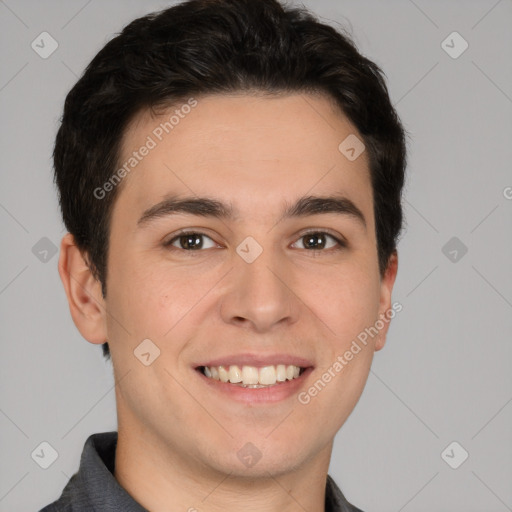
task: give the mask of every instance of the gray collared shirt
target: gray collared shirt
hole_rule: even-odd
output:
[[[149,512],[133,499],[124,488],[120,486],[114,476],[115,453],[118,433],[114,432],[97,433],[89,436],[85,443],[78,472],[71,477],[58,500],[44,508],[39,512]],[[340,489],[328,474],[327,481],[325,503],[325,512],[363,512],[347,502]]]

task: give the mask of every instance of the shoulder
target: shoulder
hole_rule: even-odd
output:
[[[88,505],[90,505],[87,501],[86,497],[77,483],[78,477],[78,473],[75,473],[70,479],[57,500],[47,505],[38,512],[77,512],[83,510],[88,510]]]
[[[71,507],[68,503],[68,505],[59,505],[60,500],[46,506],[38,512],[73,512]]]
[[[112,486],[107,485],[115,479],[110,472],[114,464],[115,450],[117,442],[117,432],[105,432],[90,435],[85,442],[80,460],[79,469],[69,480],[58,499],[44,507],[38,512],[77,512],[95,510],[92,503],[107,496]]]
[[[364,512],[350,503],[349,503],[343,494],[341,490],[334,481],[330,475],[327,475],[326,495],[325,506],[325,512]]]

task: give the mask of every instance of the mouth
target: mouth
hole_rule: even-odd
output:
[[[259,366],[243,365],[202,365],[195,368],[197,375],[206,386],[205,390],[211,391],[222,399],[229,399],[245,405],[269,405],[293,397],[305,386],[309,375],[313,370],[313,366],[299,366],[285,363],[272,365],[268,364]]]
[[[306,368],[293,365],[278,364],[276,365],[269,365],[261,367],[244,365],[244,366],[233,365],[225,366],[200,366],[195,369],[203,374],[206,378],[234,385],[239,387],[255,389],[276,386],[292,380],[297,379],[306,371]]]

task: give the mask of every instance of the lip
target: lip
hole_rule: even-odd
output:
[[[212,392],[220,395],[223,400],[228,399],[246,405],[269,405],[277,403],[296,396],[300,392],[301,388],[305,388],[309,376],[312,372],[314,368],[308,365],[299,377],[270,386],[262,388],[247,388],[207,377],[197,368],[193,371]]]
[[[211,360],[200,362],[194,365],[194,369],[203,366],[225,366],[238,365],[239,367],[246,366],[250,366],[261,367],[281,364],[299,366],[297,367],[308,368],[313,366],[313,363],[309,360],[289,354],[281,353],[263,354],[243,353],[245,354],[232,355],[218,358]]]

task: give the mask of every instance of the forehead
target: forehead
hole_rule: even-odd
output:
[[[361,137],[350,121],[324,96],[297,93],[284,96],[214,95],[189,99],[174,105],[158,116],[145,111],[136,116],[126,129],[123,139],[119,167],[131,160],[133,167],[128,166],[118,200],[121,206],[140,212],[170,194],[213,196],[234,205],[236,210],[250,209],[270,212],[272,205],[280,206],[284,200],[290,202],[308,193],[323,194],[342,193],[361,203],[371,203],[372,192],[366,151],[351,162],[340,149],[340,144],[349,137]]]

